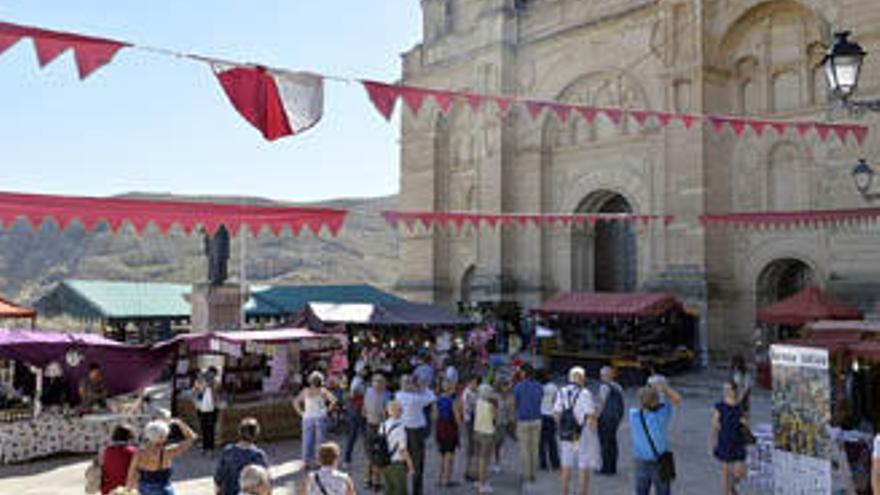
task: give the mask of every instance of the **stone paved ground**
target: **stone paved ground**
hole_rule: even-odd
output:
[[[671,428],[671,448],[676,454],[679,476],[674,486],[674,493],[704,495],[719,493],[718,468],[706,450],[711,406],[717,399],[723,374],[715,371],[703,371],[673,378],[670,383],[684,394],[685,400],[680,412],[674,419]],[[87,462],[83,457],[62,457],[13,466],[0,466],[0,495],[78,495],[83,493],[83,475]],[[213,460],[196,451],[186,455],[178,467],[175,477],[175,487],[179,495],[212,495],[213,491],[211,479]],[[298,465],[299,445],[294,440],[264,445],[274,463],[272,473],[278,488],[274,493],[288,495],[293,473]],[[620,472],[616,477],[594,477],[593,494],[632,494],[632,475],[629,444],[629,425],[625,421],[620,430],[621,457]],[[491,477],[496,493],[523,493],[518,484],[517,467],[518,452],[516,444],[509,442],[505,450],[503,472]],[[465,485],[452,489],[440,490],[435,484],[437,479],[438,455],[432,445],[427,459],[426,494],[439,493],[451,495],[476,493],[472,487]],[[764,390],[755,394],[753,401],[753,422],[770,421],[769,396]],[[537,484],[526,492],[547,495],[559,492],[558,475],[542,472]],[[360,493],[368,493],[362,485],[363,464],[357,462],[352,470]],[[627,404],[634,404],[634,390],[627,390]],[[463,470],[460,462],[456,469],[457,477]]]

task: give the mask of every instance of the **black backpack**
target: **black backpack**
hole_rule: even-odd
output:
[[[564,405],[559,421],[559,436],[562,441],[577,442],[580,436],[581,427],[575,415],[574,409],[582,389],[578,389],[573,398],[570,389],[567,397],[568,401]]]
[[[388,437],[393,430],[401,425],[398,423],[385,432],[379,431],[376,435],[371,438],[369,449],[369,455],[371,463],[376,467],[381,468],[387,467],[391,464],[392,458],[397,449],[391,449],[388,441]]]

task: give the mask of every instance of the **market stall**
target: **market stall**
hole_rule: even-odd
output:
[[[590,374],[598,375],[599,367],[609,364],[619,369],[621,382],[642,383],[646,373],[652,368],[664,373],[671,373],[691,367],[695,355],[697,318],[688,312],[673,295],[658,293],[564,293],[547,301],[543,306],[532,311],[539,319],[539,326],[554,331],[555,339],[542,339],[541,351],[550,367],[560,372],[575,364],[585,366]]]
[[[303,382],[302,377],[313,369],[326,369],[334,352],[341,348],[339,340],[332,336],[317,334],[305,328],[286,328],[270,330],[215,332],[185,335],[179,338],[180,345],[173,383],[173,410],[192,424],[197,424],[192,388],[197,375],[212,366],[217,370],[220,402],[216,438],[219,444],[236,440],[239,421],[246,417],[256,417],[261,425],[261,438],[268,439],[294,437],[299,435],[299,422],[290,403]]]
[[[478,350],[467,345],[470,330],[475,325],[470,321],[435,305],[407,302],[379,304],[342,304],[311,302],[301,313],[299,322],[318,332],[331,333],[344,336],[347,348],[344,364],[340,362],[334,371],[344,373],[367,366],[374,370],[383,370],[392,378],[410,371],[417,358],[439,367],[443,363],[455,365],[461,373],[468,373],[469,367],[475,364],[475,355]]]
[[[127,346],[96,335],[27,330],[0,329],[0,408],[0,464],[21,461],[64,452],[85,453],[95,452],[107,442],[111,431],[118,424],[127,423],[137,427],[143,426],[152,416],[140,407],[140,402],[124,395],[141,390],[158,379],[173,357],[174,346],[150,347]],[[85,389],[100,391],[101,396],[88,404],[81,395]]]

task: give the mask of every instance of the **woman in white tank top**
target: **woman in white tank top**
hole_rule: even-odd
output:
[[[316,371],[309,375],[308,386],[300,392],[293,402],[294,409],[301,418],[302,424],[302,454],[304,462],[310,467],[315,465],[317,446],[322,444],[325,440],[327,432],[327,412],[336,405],[336,398],[323,386],[324,382],[323,375]]]

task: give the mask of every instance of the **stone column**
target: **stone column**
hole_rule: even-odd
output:
[[[242,330],[241,315],[243,295],[240,286],[236,284],[226,284],[219,286],[212,286],[206,283],[193,285],[192,292],[187,296],[191,305],[191,332],[196,333],[226,330]]]

